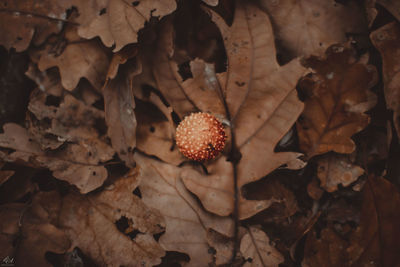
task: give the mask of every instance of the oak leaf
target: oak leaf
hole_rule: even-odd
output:
[[[3,0],[0,5],[0,37],[0,44],[4,46],[8,49],[15,48],[18,53],[28,48],[31,42],[35,45],[40,45],[46,40],[49,35],[60,32],[67,16],[66,9],[70,7],[70,1],[61,1],[56,3],[51,1],[42,1],[38,2],[33,0],[25,0],[16,2],[12,0]]]
[[[127,44],[136,43],[138,38],[138,33],[152,17],[156,17],[160,18],[173,12],[177,8],[175,0],[156,1],[148,0],[141,0],[129,2],[122,0],[102,0],[80,1],[76,0],[72,2],[77,7],[80,14],[76,21],[80,23],[78,30],[78,34],[82,37],[89,39],[99,36],[104,44],[108,47],[115,45],[114,51],[118,51]]]
[[[276,30],[277,37],[283,45],[290,52],[292,57],[298,56],[323,55],[326,49],[333,44],[347,42],[347,33],[360,33],[366,31],[363,10],[359,7],[355,1],[348,1],[345,5],[333,0],[320,1],[316,0],[302,0],[298,1],[288,0],[281,0],[277,1],[269,0],[262,0],[261,4],[268,12],[271,17],[272,22]]]
[[[311,57],[306,61],[306,65],[314,69],[314,73],[302,79],[299,83],[299,87],[305,98],[305,108],[297,126],[300,142],[300,149],[305,152],[309,158],[315,155],[325,153],[329,151],[334,151],[338,153],[350,153],[354,151],[355,145],[351,137],[356,133],[363,129],[369,122],[369,116],[364,113],[375,105],[376,97],[369,89],[376,84],[377,77],[377,73],[375,68],[362,62],[362,59],[356,60],[353,55],[353,51],[340,45],[334,45],[329,48],[326,53],[326,57],[322,59],[315,57]]]
[[[374,45],[379,51],[382,57],[383,65],[383,77],[385,100],[388,108],[393,110],[393,120],[398,136],[400,136],[400,88],[399,84],[400,74],[398,70],[399,68],[399,56],[400,47],[399,49],[400,39],[400,26],[398,22],[392,22],[372,32],[370,37]]]
[[[270,243],[269,239],[265,232],[255,227],[250,227],[242,238],[240,245],[240,250],[247,262],[243,266],[249,267],[252,266],[279,266],[279,264],[283,263],[284,259],[280,252],[273,247]]]
[[[190,261],[186,266],[205,266],[212,261],[212,256],[209,252],[209,246],[207,234],[208,230],[212,229],[229,237],[233,236],[233,221],[227,217],[223,218],[207,213],[185,187],[179,176],[181,168],[152,159],[146,157],[136,152],[134,157],[140,168],[140,183],[139,187],[142,197],[142,201],[149,207],[157,210],[164,216],[166,225],[164,234],[159,238],[159,243],[165,250],[182,252],[189,255]]]
[[[318,159],[318,164],[317,175],[321,182],[320,186],[328,192],[333,192],[337,190],[337,185],[341,184],[345,187],[356,181],[358,177],[364,173],[364,170],[360,167],[352,163],[349,158],[343,155],[328,154],[323,156],[322,158]]]

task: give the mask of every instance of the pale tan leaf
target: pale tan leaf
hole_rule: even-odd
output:
[[[98,40],[84,40],[79,37],[76,32],[76,27],[67,27],[65,35],[66,46],[60,54],[56,54],[53,50],[52,45],[48,44],[44,50],[39,51],[40,57],[38,64],[39,69],[42,71],[55,66],[59,68],[61,77],[61,81],[64,88],[70,91],[76,88],[81,78],[85,78],[89,80],[92,85],[99,91],[102,87],[106,77],[107,70],[109,63],[109,58],[107,52]]]
[[[358,177],[362,175],[365,171],[360,167],[353,164],[347,156],[341,155],[332,154],[328,154],[319,159],[318,160],[318,164],[317,175],[321,182],[320,186],[328,192],[332,192],[336,191],[339,184],[341,184],[345,187],[356,181]]]
[[[289,51],[292,56],[300,56],[323,55],[326,49],[333,44],[347,41],[346,33],[360,33],[366,30],[366,23],[364,17],[363,10],[359,7],[355,1],[350,1],[343,5],[334,0],[327,0],[323,1],[315,0],[262,0],[261,4],[268,12],[275,27],[277,33],[277,37]]]
[[[63,198],[63,205],[60,215],[60,220],[61,226],[65,231],[72,241],[71,248],[77,246],[87,255],[93,259],[98,265],[117,266],[151,266],[159,264],[165,252],[154,239],[153,234],[163,231],[165,224],[160,214],[156,211],[145,206],[139,198],[132,193],[138,183],[136,173],[130,173],[126,177],[122,177],[109,188],[98,194],[86,197],[72,192]],[[117,229],[114,223],[123,216],[133,221],[133,227],[139,231],[135,238],[132,240]]]
[[[243,266],[249,267],[252,266],[256,267],[257,266],[277,266],[284,261],[284,257],[280,253],[280,252],[273,247],[270,243],[268,236],[261,230],[255,227],[250,227],[247,231],[247,233],[242,237],[240,245],[240,250],[242,254],[247,261]]]
[[[139,30],[143,28],[145,23],[149,21],[151,17],[158,17],[159,19],[175,10],[177,6],[175,0],[154,1],[148,0],[129,1],[121,0],[103,0],[81,1],[75,0],[74,2],[81,14],[77,21],[81,24],[78,30],[79,35],[85,38],[90,39],[99,36],[104,44],[109,47],[115,45],[114,51],[118,51],[123,47],[128,44],[137,42],[138,34]]]
[[[208,253],[209,246],[207,239],[207,231],[211,228],[227,236],[232,236],[233,230],[233,221],[227,217],[224,218],[209,214],[203,210],[201,206],[185,187],[179,177],[181,169],[176,167],[135,153],[135,160],[140,167],[140,175],[141,179],[139,188],[142,195],[142,199],[145,204],[150,207],[156,209],[164,216],[166,224],[165,234],[161,236],[159,242],[165,250],[187,253],[191,259],[187,266],[205,266],[212,261],[212,255]]]
[[[384,91],[387,107],[393,110],[393,120],[398,136],[400,136],[400,86],[399,59],[400,47],[399,49],[400,41],[400,25],[396,22],[392,22],[372,32],[370,37],[374,45],[379,51],[382,57],[383,65],[383,75]],[[390,2],[389,0],[384,2]]]
[[[329,48],[324,59],[313,57],[309,58],[306,64],[314,69],[315,73],[302,79],[299,84],[300,89],[305,96],[305,109],[297,125],[300,142],[300,148],[310,157],[330,151],[334,151],[338,153],[350,153],[354,151],[355,145],[351,137],[356,133],[362,130],[369,122],[369,116],[364,113],[375,105],[376,101],[376,97],[369,89],[376,84],[377,78],[377,73],[375,67],[366,64],[355,59],[353,50],[340,45],[336,45]]]
[[[305,165],[298,160],[299,153],[286,152],[276,153],[274,149],[278,142],[289,130],[303,109],[303,105],[298,99],[295,87],[298,79],[305,73],[306,69],[300,65],[299,60],[295,60],[281,67],[276,60],[273,32],[267,15],[253,4],[238,4],[233,25],[229,28],[222,18],[212,12],[212,18],[218,26],[223,37],[228,56],[228,69],[226,74],[218,74],[217,78],[233,119],[232,126],[242,157],[237,167],[238,184],[239,188],[246,184],[257,180],[281,166],[285,165],[298,168]],[[209,164],[209,175],[204,175],[192,170],[188,170],[182,173],[183,180],[188,189],[197,195],[201,200],[205,208],[220,215],[225,216],[233,212],[233,171],[231,163],[223,157]],[[273,200],[257,201],[248,201],[239,195],[239,210],[241,219],[247,218],[270,206]]]

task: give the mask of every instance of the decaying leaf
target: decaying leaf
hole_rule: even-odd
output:
[[[186,266],[205,266],[212,261],[212,256],[209,252],[209,247],[207,233],[210,228],[229,237],[233,235],[233,222],[229,217],[222,218],[205,212],[201,206],[185,187],[179,176],[181,169],[172,165],[148,158],[135,152],[134,158],[140,167],[140,183],[139,188],[142,196],[142,200],[147,206],[157,210],[164,216],[166,225],[165,232],[159,240],[160,245],[167,251],[176,251],[185,253],[189,255],[190,261]]]
[[[261,4],[268,12],[270,16],[277,33],[277,37],[293,56],[298,56],[323,55],[326,49],[333,44],[346,42],[348,33],[360,33],[366,31],[364,15],[361,9],[355,1],[349,1],[344,5],[334,0],[318,1],[320,0],[281,0],[277,1],[271,0],[262,0]]]
[[[400,242],[400,214],[399,210],[400,204],[400,194],[397,187],[385,179],[371,175],[364,186],[363,191],[363,204],[361,212],[360,224],[355,233],[351,239],[351,245],[347,250],[352,266],[364,266],[372,263],[381,266],[400,266],[399,252]]]
[[[66,15],[66,10],[69,6],[69,1],[63,1],[55,3],[51,1],[41,1],[39,2],[32,0],[15,1],[11,0],[2,0],[0,4],[0,44],[9,49],[13,47],[19,52],[23,51],[27,49],[32,40],[33,44],[38,45],[42,44],[50,34],[57,33],[62,29]]]
[[[374,45],[379,51],[382,57],[383,65],[383,78],[385,98],[388,108],[394,111],[393,117],[394,125],[397,131],[397,135],[400,136],[400,75],[399,70],[400,66],[399,60],[400,56],[400,26],[398,22],[392,22],[372,32],[370,37]],[[391,2],[389,1],[381,1],[384,2]]]
[[[305,252],[304,259],[301,266],[307,267],[332,266],[348,266],[345,248],[348,246],[348,242],[344,239],[339,236],[331,227],[329,227],[322,230],[318,239],[315,231],[310,232],[307,237],[305,245]]]
[[[11,123],[3,125],[4,133],[0,135],[0,147],[15,150],[15,151],[8,154],[2,154],[3,160],[12,162],[21,161],[35,166],[49,168],[53,173],[56,178],[67,181],[77,186],[82,193],[87,193],[101,186],[104,181],[107,177],[107,170],[102,166],[98,164],[101,159],[108,159],[113,153],[108,147],[104,147],[100,142],[98,146],[84,142],[80,144],[72,144],[61,150],[44,152],[40,147],[29,135],[26,129],[16,124]],[[97,140],[91,140],[96,144]],[[107,152],[104,154],[100,153],[103,151]]]
[[[137,123],[134,111],[135,103],[131,84],[132,82],[133,76],[140,72],[140,67],[135,63],[122,66],[120,72],[115,79],[109,80],[103,90],[105,106],[105,117],[108,128],[108,135],[111,139],[112,146],[122,160],[124,160],[127,166],[134,167],[133,154],[133,150],[136,145],[136,129]]]
[[[143,28],[145,23],[149,21],[151,17],[156,17],[160,18],[172,12],[176,9],[176,0],[157,1],[147,0],[141,0],[128,2],[123,0],[92,0],[90,1],[73,1],[80,14],[77,20],[80,24],[78,34],[83,37],[89,39],[99,36],[104,44],[108,47],[115,45],[114,51],[118,51],[123,47],[128,44],[137,42],[138,34],[139,30]]]
[[[118,266],[153,266],[161,263],[160,259],[165,253],[152,235],[164,231],[165,223],[161,215],[156,210],[146,207],[138,197],[132,193],[138,184],[137,174],[133,173],[129,173],[126,177],[122,177],[109,188],[98,194],[89,196],[85,196],[74,193],[70,193],[62,199],[62,209],[59,215],[60,225],[72,241],[71,250],[76,246],[80,248],[85,254],[89,256],[99,265]],[[116,228],[115,223],[123,216],[132,221],[134,229],[140,231],[132,241],[129,237],[125,235]]]
[[[247,232],[242,238],[240,245],[240,250],[244,257],[247,262],[243,266],[249,267],[252,266],[256,267],[257,266],[277,266],[284,261],[284,257],[280,253],[280,252],[273,247],[270,243],[268,236],[261,230],[255,227],[250,227]]]
[[[300,153],[285,152],[275,153],[274,148],[281,138],[285,135],[302,111],[303,105],[298,99],[295,88],[297,81],[306,70],[300,64],[299,60],[295,60],[283,66],[279,66],[276,60],[276,54],[272,29],[267,15],[253,4],[245,4],[238,2],[235,18],[231,27],[227,26],[223,20],[216,13],[212,13],[212,18],[221,31],[228,57],[228,71],[218,75],[219,91],[226,100],[237,145],[242,156],[237,168],[238,187],[259,179],[284,164],[292,168],[298,168],[303,166],[297,158]],[[231,163],[227,162],[225,156],[208,164],[209,175],[203,175],[193,170],[187,170],[181,175],[187,188],[198,196],[206,209],[222,216],[232,213],[234,206],[234,171]],[[270,206],[271,201],[246,201],[240,193],[239,200],[239,215],[241,219],[247,218]],[[217,103],[221,100],[216,97],[208,100]]]
[[[109,58],[107,52],[98,40],[86,40],[82,39],[77,35],[75,27],[66,27],[65,40],[61,40],[66,42],[65,47],[60,55],[54,51],[53,44],[48,44],[43,50],[39,51],[40,57],[38,64],[39,69],[42,71],[55,66],[59,67],[61,78],[61,82],[64,88],[70,91],[76,88],[81,78],[84,77],[89,80],[92,85],[99,91],[102,87],[106,77],[107,70],[109,63]]]
[[[46,252],[65,253],[70,246],[70,241],[65,233],[54,225],[56,216],[53,212],[58,210],[60,203],[53,199],[46,198],[47,203],[41,202],[41,197],[46,195],[46,193],[39,193],[35,198],[31,205],[18,203],[7,204],[0,206],[0,215],[2,219],[0,223],[0,257],[4,265],[4,259],[8,258],[16,266],[54,266],[46,260],[45,256]]]
[[[305,108],[297,126],[300,142],[300,148],[310,157],[330,151],[334,151],[338,153],[350,153],[354,151],[355,145],[351,137],[356,133],[363,129],[369,122],[369,117],[365,112],[375,105],[376,99],[375,95],[369,90],[376,82],[377,75],[376,70],[373,66],[364,64],[361,60],[358,61],[354,58],[352,50],[339,45],[334,45],[327,50],[325,59],[321,59],[312,57],[305,63],[317,72],[304,78],[299,83],[300,89],[305,96]]]
[[[356,181],[358,177],[364,173],[364,170],[360,167],[353,164],[347,156],[341,155],[331,154],[327,154],[318,160],[318,166],[317,175],[321,182],[320,186],[328,192],[332,192],[337,190],[337,186],[341,183],[345,187]]]

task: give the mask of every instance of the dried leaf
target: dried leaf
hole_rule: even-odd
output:
[[[75,0],[74,4],[78,9],[81,15],[78,19],[79,25],[78,34],[86,39],[90,39],[99,36],[104,44],[109,47],[115,45],[114,51],[118,51],[123,47],[128,44],[137,42],[138,34],[139,30],[143,28],[145,23],[149,21],[151,17],[156,17],[160,18],[172,12],[176,9],[176,0],[170,0],[161,1],[143,0],[128,2],[121,0],[103,0],[81,1]]]
[[[0,223],[0,257],[2,260],[6,258],[13,259],[16,266],[54,266],[45,260],[45,253],[49,251],[56,253],[64,253],[70,246],[70,241],[63,231],[52,224],[53,212],[59,208],[57,200],[53,199],[45,204],[40,201],[41,196],[47,193],[38,193],[30,207],[25,204],[15,203],[0,206],[0,215],[2,219]]]
[[[321,182],[320,186],[328,192],[333,192],[337,190],[337,185],[341,184],[345,187],[356,181],[358,177],[362,175],[365,171],[360,167],[355,165],[351,162],[349,158],[343,155],[328,154],[318,160],[318,166],[317,175]]]
[[[322,230],[318,239],[315,231],[313,231],[307,235],[304,251],[304,259],[301,266],[309,267],[330,266],[348,266],[345,249],[348,245],[348,242],[342,238],[332,229],[329,227]]]
[[[14,152],[2,155],[3,160],[11,162],[20,161],[37,166],[48,168],[52,171],[54,176],[59,179],[65,180],[77,186],[82,193],[87,193],[101,186],[107,177],[107,171],[103,166],[98,165],[99,161],[109,159],[113,153],[108,147],[96,140],[93,140],[79,144],[71,144],[62,150],[53,152],[44,152],[37,143],[31,139],[26,129],[16,124],[10,123],[3,125],[4,133],[0,135],[0,147],[15,150]]]
[[[133,150],[136,145],[136,131],[137,121],[134,113],[135,103],[131,85],[131,81],[136,74],[140,73],[140,68],[137,64],[122,66],[121,70],[117,77],[107,83],[103,90],[105,105],[105,117],[108,128],[108,135],[111,139],[112,146],[119,156],[125,162],[128,167],[134,167],[133,154]]]
[[[2,0],[0,7],[1,16],[0,17],[0,44],[4,46],[9,50],[13,47],[19,52],[23,51],[28,48],[28,47],[31,42],[35,45],[39,45],[43,43],[50,34],[57,33],[62,29],[64,19],[66,18],[66,9],[69,8],[70,2],[68,1],[55,2],[51,1],[42,1],[38,2],[33,0],[23,0],[18,2],[11,0]]]
[[[59,54],[55,52],[52,44],[48,44],[43,50],[38,51],[40,58],[38,65],[40,71],[56,66],[60,69],[61,81],[64,88],[70,91],[76,88],[81,78],[85,78],[89,80],[92,85],[99,91],[102,87],[106,77],[107,70],[109,63],[109,58],[107,53],[98,40],[84,40],[79,37],[76,32],[76,27],[67,27],[66,29],[64,42],[66,42],[65,47],[61,53]]]
[[[207,240],[210,246],[214,248],[216,252],[215,257],[215,263],[217,266],[230,263],[230,262],[232,258],[234,243],[231,238],[221,234],[216,231],[209,229],[207,233]]]
[[[250,227],[247,232],[242,238],[240,245],[240,250],[247,262],[243,266],[277,266],[284,261],[284,257],[270,244],[268,236],[261,230],[255,227]]]
[[[393,117],[394,125],[397,131],[397,135],[400,136],[400,88],[399,83],[400,79],[399,66],[399,62],[400,26],[398,22],[392,22],[372,32],[370,37],[374,45],[379,51],[382,57],[383,65],[383,74],[384,92],[387,106],[394,111]],[[389,0],[384,2],[390,2]]]
[[[369,264],[373,264],[381,266],[400,266],[399,252],[400,242],[400,215],[399,211],[400,201],[400,194],[397,188],[384,178],[378,177],[370,176],[367,181],[363,189],[363,204],[361,212],[360,224],[356,231],[351,238],[351,244],[347,251],[349,255],[351,266],[365,266]]]
[[[63,198],[63,204],[59,219],[61,226],[70,238],[72,242],[71,248],[78,247],[87,255],[91,257],[96,263],[102,266],[153,266],[161,263],[160,258],[164,255],[164,251],[154,239],[153,235],[164,230],[164,223],[163,219],[158,212],[145,206],[139,198],[132,193],[138,184],[137,175],[132,173],[127,176],[120,179],[110,188],[98,194],[89,196],[84,196],[74,193],[69,194]],[[133,225],[134,229],[140,231],[133,240],[132,240],[117,229],[114,223],[123,216],[133,221]]]
[[[145,204],[150,207],[156,209],[164,216],[166,224],[165,234],[160,237],[159,241],[160,245],[166,250],[187,253],[191,259],[187,266],[205,266],[212,261],[212,255],[208,252],[209,246],[207,238],[207,231],[211,228],[227,236],[232,236],[233,230],[233,222],[229,217],[224,218],[209,214],[203,210],[201,206],[185,187],[179,177],[181,169],[176,167],[135,153],[135,160],[140,167],[140,174],[141,180],[139,188],[142,195],[142,199]]]
[[[376,0],[376,4],[377,3],[381,5],[385,8],[399,21],[400,21],[400,4],[398,1],[394,0]]]
[[[300,142],[300,148],[306,153],[309,158],[315,155],[333,151],[340,153],[350,153],[354,151],[355,145],[351,136],[363,129],[369,122],[369,116],[363,113],[375,105],[375,96],[369,89],[376,83],[377,73],[374,67],[355,60],[352,54],[352,50],[344,48],[343,46],[331,46],[326,53],[326,59],[319,59],[315,57],[311,57],[306,64],[314,69],[316,73],[302,79],[299,84],[300,88],[305,96],[305,109],[297,125]]]
[[[273,33],[267,15],[255,6],[251,4],[242,5],[238,2],[235,18],[232,26],[228,27],[223,20],[216,13],[212,13],[212,18],[221,30],[228,56],[228,72],[218,75],[221,91],[225,97],[228,108],[233,121],[232,127],[242,156],[237,169],[238,187],[259,179],[280,166],[285,164],[292,168],[303,166],[297,158],[300,154],[289,152],[275,153],[274,148],[281,138],[285,135],[302,111],[303,105],[298,99],[295,88],[298,78],[306,71],[297,59],[283,66],[277,65]],[[187,188],[198,196],[206,209],[222,216],[229,215],[233,210],[234,202],[233,169],[231,164],[223,156],[208,166],[209,175],[203,175],[193,170],[188,170],[181,175]],[[246,201],[240,194],[239,199],[239,215],[241,219],[247,218],[270,206],[271,201]],[[207,100],[217,102],[217,98]]]
[[[348,33],[360,33],[366,31],[363,10],[359,7],[355,1],[348,1],[345,5],[333,0],[322,1],[314,0],[302,0],[298,1],[290,0],[281,0],[277,1],[269,0],[262,0],[261,4],[268,12],[277,31],[277,36],[293,56],[297,56],[324,55],[325,50],[333,44],[346,42]]]

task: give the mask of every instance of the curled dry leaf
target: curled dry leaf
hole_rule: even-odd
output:
[[[58,209],[57,204],[60,204],[54,199],[47,199],[49,203],[41,203],[40,198],[47,193],[39,193],[35,198],[30,206],[26,206],[26,204],[14,203],[0,206],[0,215],[2,219],[0,223],[0,257],[3,261],[7,257],[14,260],[14,264],[18,266],[54,266],[46,260],[45,255],[47,251],[60,254],[65,253],[70,246],[70,241],[65,233],[54,225],[54,216],[53,212]]]
[[[299,82],[299,88],[305,96],[305,108],[298,122],[297,127],[300,145],[301,150],[305,152],[309,158],[315,155],[322,154],[330,151],[334,151],[338,153],[350,153],[354,151],[355,145],[351,137],[356,133],[363,129],[369,122],[369,117],[365,112],[375,105],[376,97],[369,89],[376,84],[377,76],[376,70],[373,66],[365,64],[355,59],[351,50],[339,45],[334,45],[327,50],[325,59],[320,59],[313,56],[306,61],[306,65],[312,67],[315,71],[315,73],[304,78]]]
[[[385,179],[380,177],[376,177],[372,175],[368,179],[363,188],[363,202],[360,220],[360,224],[356,231],[352,236],[350,240],[352,244],[347,249],[348,257],[352,266],[365,266],[372,263],[382,266],[400,266],[399,252],[400,242],[400,215],[399,211],[400,203],[400,194],[397,187]]]
[[[61,82],[64,88],[70,91],[76,88],[81,78],[85,78],[89,80],[92,85],[99,91],[102,87],[105,80],[109,62],[109,58],[107,52],[98,40],[84,40],[79,37],[76,32],[76,27],[67,27],[66,29],[64,42],[66,42],[65,47],[61,52],[61,54],[57,54],[54,50],[54,44],[47,44],[43,50],[38,51],[40,58],[38,65],[39,69],[42,71],[55,66],[59,67],[61,78]]]
[[[39,45],[43,43],[50,34],[59,33],[62,28],[67,15],[66,10],[69,6],[69,1],[62,1],[55,3],[51,1],[43,1],[37,2],[33,0],[24,0],[20,1],[6,0],[2,0],[0,4],[0,44],[4,46],[8,49],[15,48],[17,52],[21,52],[28,48],[28,47],[31,42],[35,45]]]
[[[337,186],[341,183],[345,187],[356,181],[358,177],[362,175],[364,171],[361,167],[354,165],[347,156],[333,154],[329,154],[324,156],[318,160],[318,166],[317,175],[321,182],[320,186],[328,192],[333,192],[337,190]]]
[[[162,232],[165,226],[165,223],[160,213],[144,205],[138,197],[132,193],[138,184],[137,174],[131,172],[125,177],[121,178],[109,188],[96,195],[84,196],[74,193],[70,193],[62,199],[62,209],[59,214],[60,225],[72,241],[71,249],[77,246],[87,255],[97,263],[102,266],[153,266],[161,263],[161,258],[166,253],[154,239],[153,235]],[[133,240],[118,230],[114,223],[123,216],[133,222],[133,228],[139,232]],[[57,199],[56,195],[53,199]]]
[[[166,225],[165,232],[159,239],[160,244],[166,251],[176,251],[185,253],[189,255],[191,261],[185,266],[207,266],[212,260],[212,256],[209,252],[209,246],[207,234],[208,230],[212,229],[229,237],[233,235],[233,221],[227,217],[223,218],[207,213],[185,187],[179,176],[181,169],[172,165],[148,158],[137,153],[133,156],[140,167],[140,183],[139,188],[142,196],[142,200],[147,206],[158,210],[164,216]]]
[[[288,49],[292,56],[298,56],[323,55],[326,49],[333,44],[338,43],[346,42],[348,33],[360,33],[366,30],[363,10],[358,5],[355,1],[348,1],[345,6],[334,0],[318,1],[320,0],[302,0],[298,1],[290,0],[262,0],[261,4],[268,12],[270,16],[277,33],[277,38],[280,39],[284,47]]]
[[[74,4],[78,9],[80,15],[77,20],[80,24],[78,30],[78,34],[82,37],[89,39],[99,36],[104,44],[109,47],[115,45],[114,51],[118,51],[123,47],[128,44],[137,42],[138,34],[139,30],[143,28],[145,23],[149,21],[151,17],[156,17],[160,18],[172,12],[176,9],[176,0],[155,1],[149,0],[141,0],[130,2],[122,0],[97,0],[85,1],[73,0]]]
[[[218,92],[224,97],[231,117],[231,122],[236,139],[236,144],[240,150],[242,157],[237,167],[237,173],[238,187],[257,180],[281,166],[285,164],[293,168],[303,166],[297,158],[300,154],[291,152],[276,153],[274,149],[279,140],[285,135],[302,111],[303,105],[298,99],[295,87],[298,79],[305,73],[306,69],[301,65],[298,59],[281,67],[276,61],[276,54],[272,29],[267,15],[253,4],[244,4],[239,2],[236,11],[234,21],[231,27],[227,26],[221,17],[211,11],[212,19],[220,29],[228,56],[228,72],[217,75],[218,85],[215,92],[216,96],[205,101],[213,101],[215,108],[222,99],[218,96]],[[210,175],[204,175],[189,169],[181,175],[187,188],[198,196],[206,209],[222,216],[226,216],[233,212],[234,206],[234,174],[232,164],[226,161],[226,157],[222,157],[208,165]],[[270,206],[271,201],[246,201],[240,193],[239,200],[239,217],[243,219],[247,218]],[[185,98],[189,94],[182,94],[181,99]],[[189,104],[195,102],[186,100]]]
[[[108,128],[108,135],[111,140],[112,146],[122,160],[130,167],[134,167],[133,154],[133,150],[136,145],[136,129],[137,123],[134,111],[135,103],[132,88],[131,86],[133,77],[140,72],[140,65],[139,67],[135,61],[133,64],[128,63],[122,67],[116,78],[108,81],[103,90],[105,106],[105,117]]]
[[[250,227],[247,231],[247,233],[242,237],[240,245],[240,250],[247,262],[243,266],[249,267],[264,266],[277,266],[284,261],[284,257],[280,253],[280,252],[273,247],[270,243],[268,236],[261,230],[255,227]]]
[[[101,186],[107,177],[107,170],[98,163],[102,160],[107,160],[112,156],[113,151],[103,144],[95,139],[88,142],[84,141],[81,143],[69,145],[63,149],[55,151],[43,151],[40,147],[29,135],[26,129],[16,124],[10,123],[3,126],[4,133],[0,135],[0,147],[13,150],[13,152],[8,153],[1,153],[3,160],[11,162],[20,161],[38,167],[48,168],[52,171],[54,176],[59,179],[64,180],[72,184],[77,186],[82,193],[87,193]]]
[[[382,57],[383,65],[383,77],[385,100],[388,108],[393,110],[393,117],[394,125],[397,131],[397,135],[400,136],[400,74],[399,70],[400,66],[399,59],[400,61],[400,26],[398,22],[392,22],[372,32],[370,37],[374,45],[379,51]],[[385,3],[390,1],[381,1]]]

